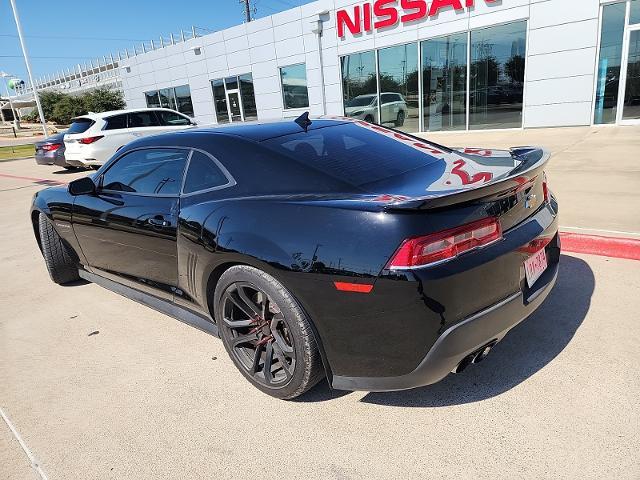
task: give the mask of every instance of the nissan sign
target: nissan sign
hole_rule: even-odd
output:
[[[434,0],[430,2],[426,0],[376,0],[351,7],[347,9],[341,9],[336,12],[337,31],[338,37],[345,38],[345,27],[351,34],[355,35],[392,26],[398,23],[407,23],[419,20],[423,18],[437,16],[441,10],[450,9],[457,11],[473,8],[476,0]],[[499,2],[501,0],[479,0],[489,4]]]

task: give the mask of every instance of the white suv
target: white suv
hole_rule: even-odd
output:
[[[91,113],[75,118],[72,124],[64,137],[66,162],[70,165],[83,167],[102,165],[120,148],[138,137],[189,128],[197,124],[192,119],[174,110],[160,108],[146,109],[140,109],[122,110],[99,113]]]

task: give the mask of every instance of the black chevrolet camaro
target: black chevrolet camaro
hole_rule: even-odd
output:
[[[85,278],[221,337],[229,355],[242,374],[259,389],[278,398],[296,398],[325,376],[334,389],[388,391],[428,385],[483,359],[494,345],[543,302],[556,281],[560,254],[556,202],[548,189],[543,169],[550,155],[536,147],[517,147],[510,150],[450,149],[401,132],[364,122],[340,117],[309,120],[306,115],[296,120],[187,130],[139,139],[124,147],[92,176],[36,193],[30,217],[52,281],[62,284]]]

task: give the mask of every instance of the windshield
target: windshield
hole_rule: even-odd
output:
[[[372,104],[375,99],[375,96],[358,96],[347,102],[346,101],[346,106],[349,107],[359,107],[368,106]]]

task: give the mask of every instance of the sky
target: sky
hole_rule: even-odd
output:
[[[192,25],[199,27],[199,34],[219,30],[242,23],[244,19],[243,7],[238,0],[184,0],[179,2],[142,0],[109,0],[103,3],[92,0],[63,0],[55,2],[40,0],[16,0],[18,10],[35,78],[47,74],[51,74],[86,61],[121,51],[127,48],[131,51],[134,45],[149,40],[159,41],[160,34],[167,39],[170,33],[178,34],[181,29],[190,30]],[[27,82],[28,78],[9,0],[0,0],[0,70],[17,76]],[[260,18],[307,3],[312,0],[251,0],[256,11],[255,18]]]

